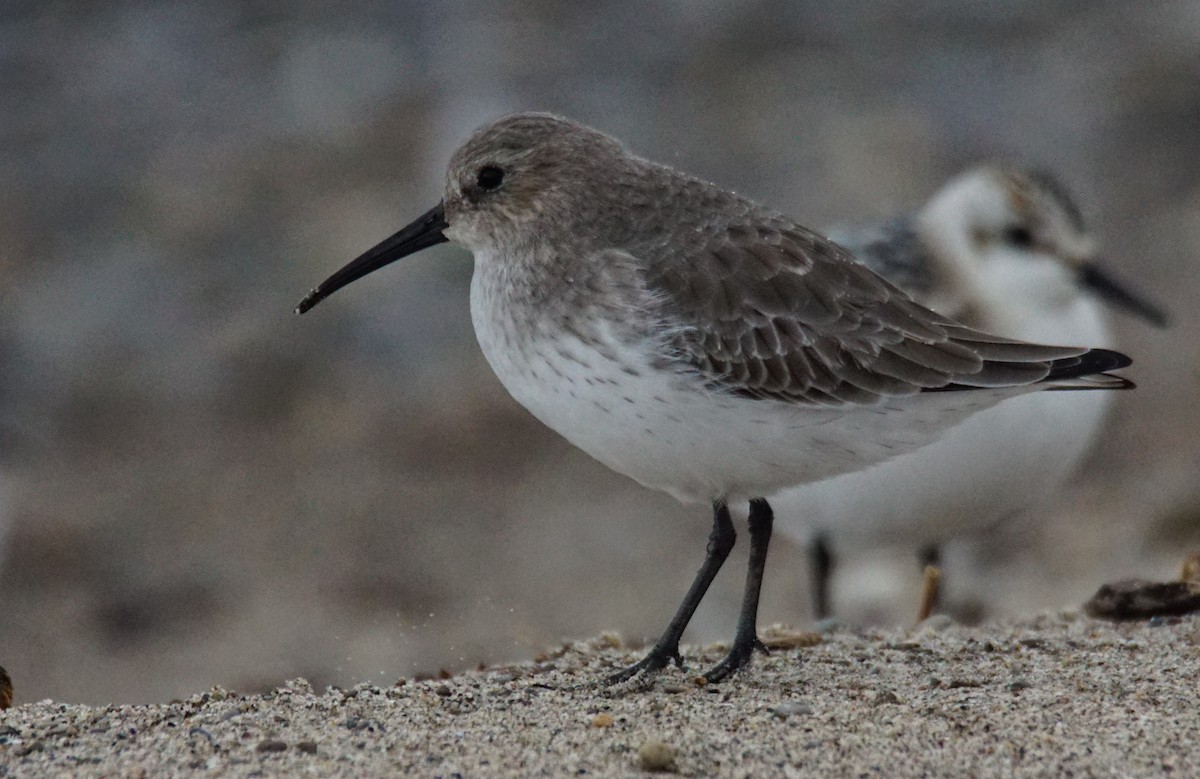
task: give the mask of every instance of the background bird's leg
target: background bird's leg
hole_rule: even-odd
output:
[[[814,617],[817,622],[832,617],[831,590],[831,581],[836,562],[826,534],[821,533],[812,537],[807,547],[809,561],[811,594],[813,601]]]
[[[942,575],[940,547],[936,544],[930,544],[921,548],[918,553],[918,559],[921,565],[923,579],[922,596],[918,614],[918,622],[926,620],[940,605],[941,581]]]
[[[607,683],[612,684],[623,682],[642,672],[652,672],[660,670],[673,660],[681,668],[683,664],[679,651],[680,639],[694,612],[735,544],[736,534],[727,506],[722,500],[713,503],[713,524],[709,537],[705,559],[692,584],[668,626],[647,656],[637,663],[609,677]],[[752,523],[751,528],[752,540],[754,531]],[[755,590],[755,604],[758,597]]]
[[[749,529],[751,544],[744,595],[733,644],[726,658],[703,675],[708,682],[718,682],[748,663],[755,648],[767,652],[757,635],[757,612],[760,592],[773,523],[773,511],[765,499],[755,499],[750,502]]]

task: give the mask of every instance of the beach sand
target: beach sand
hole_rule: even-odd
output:
[[[481,777],[574,776],[635,776],[655,771],[684,776],[1200,776],[1200,618],[1193,616],[1116,625],[1065,612],[967,629],[937,617],[916,629],[814,634],[767,631],[776,648],[729,684],[700,686],[692,675],[719,658],[720,647],[686,648],[689,673],[671,669],[648,684],[612,690],[594,682],[639,655],[612,636],[565,645],[526,664],[482,669],[447,678],[400,680],[393,686],[315,691],[302,679],[260,696],[218,689],[161,705],[94,707],[48,701],[21,704],[0,713],[0,776],[279,775]]]

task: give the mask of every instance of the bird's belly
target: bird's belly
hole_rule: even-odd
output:
[[[687,502],[769,496],[781,489],[845,473],[930,443],[947,427],[1004,397],[994,392],[940,393],[903,399],[869,408],[830,409],[742,397],[707,388],[694,374],[665,368],[649,351],[615,339],[602,322],[586,329],[586,337],[562,331],[549,338],[528,327],[519,328],[497,318],[476,319],[476,332],[485,357],[508,392],[542,422],[610,468]]]

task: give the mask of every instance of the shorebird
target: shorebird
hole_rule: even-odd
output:
[[[1117,280],[1103,266],[1077,204],[1057,179],[1042,171],[985,165],[958,175],[937,192],[920,209],[881,225],[832,232],[830,236],[858,259],[932,309],[972,327],[1018,339],[1110,346],[1111,337],[1103,302],[1161,326],[1167,321],[1161,309]],[[778,495],[772,503],[781,516],[789,517],[784,530],[807,536],[815,616],[831,616],[830,581],[835,561],[832,546],[901,543],[917,546],[927,579],[918,619],[926,618],[936,604],[940,545],[949,539],[979,532],[1044,500],[1067,480],[1095,440],[1111,398],[1107,393],[1074,394],[1038,393],[996,406],[963,422],[919,452]]]
[[[538,419],[601,462],[647,486],[665,491],[686,502],[710,504],[713,520],[704,562],[666,630],[644,658],[607,678],[617,684],[682,662],[679,646],[683,630],[736,541],[728,503],[747,503],[750,552],[743,600],[730,651],[704,678],[717,683],[748,663],[760,644],[756,627],[758,600],[774,518],[768,498],[781,489],[856,470],[928,444],[961,420],[1004,399],[1043,389],[1126,388],[1132,383],[1107,372],[1130,364],[1127,356],[1105,349],[1037,345],[982,333],[923,307],[836,245],[778,212],[696,178],[636,156],[608,135],[550,114],[516,114],[477,130],[451,157],[441,202],[406,227],[358,257],[311,291],[296,308],[301,314],[344,285],[423,248],[449,240],[475,255],[469,305],[477,339],[489,364],[509,393]]]

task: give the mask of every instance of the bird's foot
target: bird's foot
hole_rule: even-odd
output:
[[[642,660],[606,678],[604,684],[609,686],[622,684],[638,676],[646,678],[656,674],[673,662],[680,669],[684,669],[684,662],[677,646],[669,648],[661,648],[656,645]]]
[[[737,671],[749,664],[756,649],[765,654],[769,654],[768,648],[759,640],[757,636],[752,634],[748,639],[741,639],[735,640],[734,644],[725,658],[702,676],[706,683],[715,684],[723,681]]]

